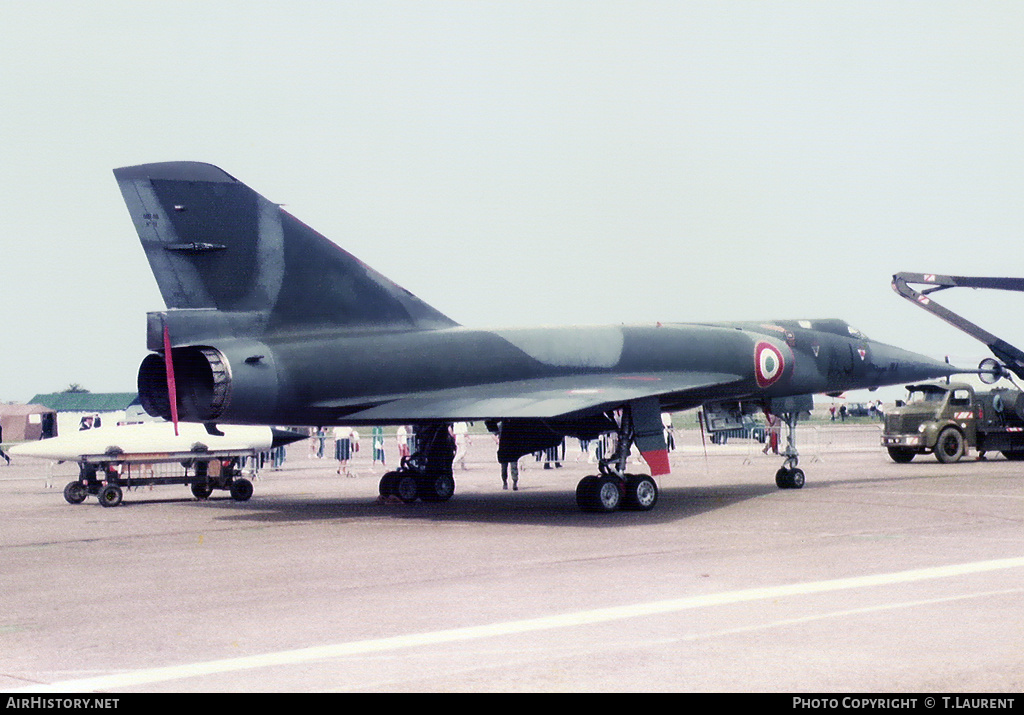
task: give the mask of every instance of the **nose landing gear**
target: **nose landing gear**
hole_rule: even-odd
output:
[[[780,489],[801,489],[805,483],[805,474],[798,466],[798,454],[795,437],[798,413],[794,411],[782,414],[783,420],[787,428],[787,444],[781,455],[785,457],[784,465],[776,472],[775,478],[776,484]]]

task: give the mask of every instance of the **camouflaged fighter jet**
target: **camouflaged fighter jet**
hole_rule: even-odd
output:
[[[150,415],[206,423],[213,432],[217,423],[312,425],[416,424],[420,449],[380,482],[381,495],[441,502],[453,496],[452,447],[446,426],[455,421],[484,421],[499,433],[498,460],[507,461],[560,443],[567,436],[589,439],[614,431],[619,447],[577,489],[577,502],[583,510],[653,509],[659,495],[654,477],[670,472],[661,413],[703,406],[707,412],[734,414],[764,410],[784,417],[789,436],[775,480],[780,488],[799,488],[805,483],[794,441],[797,413],[811,408],[811,394],[907,383],[954,373],[946,363],[873,341],[840,320],[500,329],[490,330],[463,327],[381,275],[221,169],[204,163],[170,162],[115,169],[115,175],[168,309],[148,314],[148,348],[137,379],[141,401]],[[648,464],[652,475],[626,475],[626,459],[634,443]]]

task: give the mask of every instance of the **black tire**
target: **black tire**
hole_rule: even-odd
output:
[[[945,427],[940,433],[934,449],[934,453],[938,461],[942,463],[954,463],[960,460],[965,454],[965,445],[964,438],[960,431],[954,427]]]
[[[622,505],[623,509],[642,511],[648,511],[654,508],[659,496],[657,484],[649,475],[630,475],[626,477]]]
[[[799,489],[803,487],[805,483],[805,477],[804,473],[801,469],[797,468],[788,469],[784,467],[778,470],[776,474],[776,484],[779,489]]]
[[[87,488],[78,481],[71,481],[65,487],[63,493],[65,500],[70,504],[79,504],[83,502],[89,494]]]
[[[1003,451],[1002,453],[1005,458],[1010,461],[1024,461],[1024,451],[1013,450],[1015,451]]]
[[[903,447],[887,447],[887,450],[890,457],[895,463],[903,464],[911,462],[914,458],[916,454],[914,449]]]
[[[379,494],[382,498],[386,498],[394,494],[399,473],[392,471],[384,474],[379,483]]]
[[[448,501],[454,495],[455,489],[455,483],[454,478],[450,475],[442,474],[434,478],[426,477],[419,482],[418,489],[419,497],[425,502],[431,502],[435,503]]]
[[[578,508],[583,511],[588,512],[593,511],[594,492],[598,478],[597,476],[587,476],[580,480],[577,486],[576,493],[576,500]]]
[[[616,476],[605,476],[598,479],[593,486],[592,501],[593,510],[602,513],[610,513],[618,510],[622,502],[623,490],[623,480]]]
[[[251,482],[247,479],[237,479],[232,482],[229,490],[232,498],[237,501],[246,501],[251,498],[254,490]]]
[[[123,493],[120,487],[113,485],[105,485],[100,491],[98,496],[100,504],[105,507],[113,507],[121,504],[123,497]]]
[[[800,468],[793,468],[790,472],[789,482],[790,480],[790,488],[795,489],[802,489],[805,483],[805,474]]]
[[[788,480],[788,470],[784,468],[780,468],[776,473],[775,478],[776,484],[779,489],[789,489]]]
[[[415,502],[419,494],[419,489],[416,477],[411,474],[400,474],[395,481],[394,486],[394,495],[406,503],[411,503]]]
[[[196,499],[203,500],[208,499],[212,493],[213,489],[208,483],[193,482],[190,486],[191,492]]]

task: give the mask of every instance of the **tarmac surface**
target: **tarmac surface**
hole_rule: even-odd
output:
[[[525,457],[518,491],[502,491],[491,438],[476,437],[465,470],[456,466],[457,495],[445,504],[382,503],[376,496],[381,467],[370,464],[367,437],[351,478],[337,475],[334,460],[310,458],[306,442],[291,445],[282,470],[263,469],[250,502],[234,502],[224,491],[198,502],[183,485],[129,490],[119,507],[66,504],[60,492],[77,468],[18,458],[0,469],[0,690],[8,692],[645,691],[927,693],[1019,692],[1024,685],[1024,464],[1000,457],[943,466],[927,455],[897,466],[878,445],[877,426],[835,428],[800,429],[807,484],[802,490],[777,490],[773,478],[782,458],[760,454],[761,445],[743,440],[704,447],[697,432],[682,432],[656,508],[647,513],[584,514],[575,508],[575,483],[594,469],[570,447],[563,468],[547,470]]]

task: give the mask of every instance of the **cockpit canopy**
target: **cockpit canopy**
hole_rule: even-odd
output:
[[[796,325],[801,328],[825,332],[837,335],[841,337],[858,339],[859,340],[868,340],[868,337],[860,330],[850,325],[845,321],[838,319],[823,319],[819,320],[800,320],[796,321]]]

